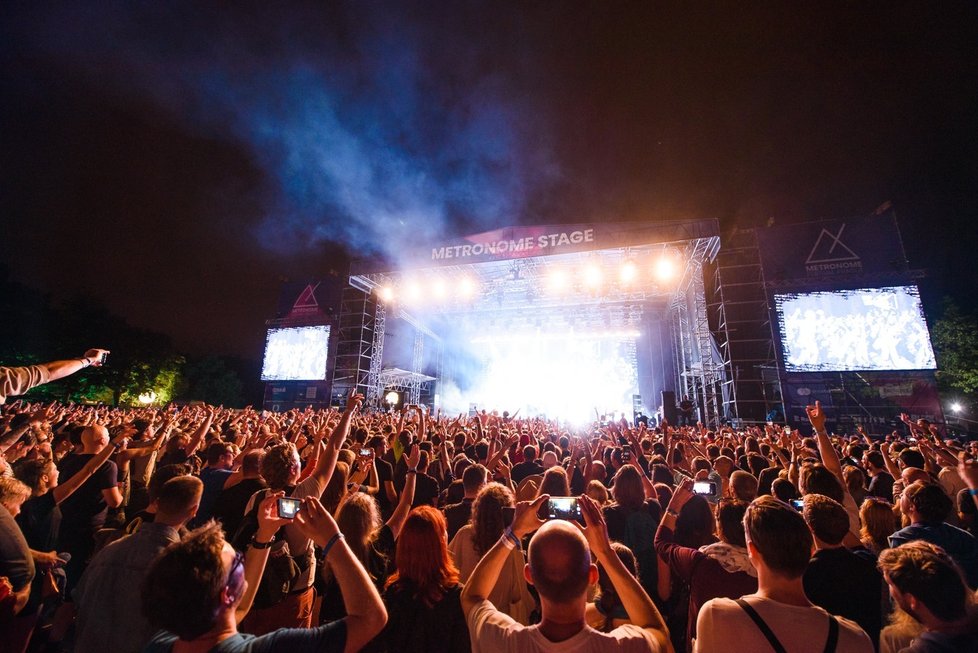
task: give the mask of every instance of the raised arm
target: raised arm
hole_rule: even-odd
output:
[[[382,630],[387,620],[387,613],[384,604],[371,579],[355,555],[346,543],[334,520],[318,500],[312,497],[305,499],[301,510],[297,513],[294,523],[322,549],[340,589],[347,615],[345,619],[347,633],[344,653],[356,653]]]
[[[83,357],[76,359],[63,360],[50,362],[39,365],[47,370],[48,376],[48,382],[56,381],[71,375],[89,366],[101,366],[100,358],[103,354],[107,355],[111,352],[107,350],[93,348],[86,351]]]
[[[124,449],[127,440],[124,436],[120,435],[108,443],[75,474],[52,489],[52,496],[56,504],[60,504],[77,490],[83,484],[117,451]]]
[[[184,449],[185,455],[192,456],[202,444],[207,433],[215,417],[215,408],[209,407],[206,411],[203,421],[191,437]]]
[[[601,508],[589,496],[585,495],[579,499],[586,526],[578,526],[584,534],[592,550],[611,581],[631,622],[647,631],[655,640],[660,651],[672,651],[668,628],[652,600],[641,586],[637,579],[629,572],[612,548]]]
[[[396,540],[398,537],[413,503],[416,485],[417,469],[420,459],[420,448],[416,445],[412,445],[410,450],[406,455],[406,461],[407,469],[404,486],[397,506],[386,523],[391,530]]]
[[[352,393],[348,398],[346,407],[338,424],[329,436],[325,452],[321,452],[312,474],[317,480],[321,488],[325,489],[335,468],[339,453],[349,433],[352,416],[364,399],[363,395]]]
[[[806,410],[810,422],[816,434],[818,448],[822,463],[830,471],[835,475],[845,490],[846,486],[840,459],[831,441],[825,428],[826,418],[819,401],[816,401],[814,406],[807,406]]]

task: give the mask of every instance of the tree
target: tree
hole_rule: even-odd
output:
[[[971,395],[978,393],[978,319],[972,314],[966,314],[950,300],[945,300],[941,318],[936,321],[931,331],[932,339],[938,363],[937,379],[942,390],[954,390]]]

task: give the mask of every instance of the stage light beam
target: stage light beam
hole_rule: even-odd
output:
[[[565,273],[563,270],[555,269],[550,271],[547,277],[547,285],[549,290],[559,293],[565,289],[567,285],[567,278]]]
[[[602,273],[600,267],[594,264],[591,264],[584,268],[584,279],[585,285],[591,288],[595,288],[601,285],[602,279]]]
[[[957,414],[961,413],[963,409],[963,406],[958,402],[953,402],[950,406],[951,411]]]
[[[672,259],[662,256],[656,262],[654,268],[654,273],[657,280],[664,283],[671,281],[675,278],[677,271],[676,263]]]
[[[627,284],[633,281],[637,274],[637,269],[635,263],[632,261],[625,261],[620,270],[620,279],[623,283]]]
[[[419,303],[422,298],[422,291],[420,286],[415,280],[406,282],[404,291],[405,299],[408,303],[415,304]]]
[[[458,295],[464,299],[471,299],[476,294],[476,283],[469,277],[462,277],[458,283]]]
[[[394,293],[393,289],[389,286],[385,285],[380,287],[377,292],[379,297],[382,301],[386,303],[390,303],[394,297]]]

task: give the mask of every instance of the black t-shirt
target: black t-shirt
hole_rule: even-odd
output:
[[[62,516],[60,509],[54,499],[53,492],[49,490],[42,496],[33,496],[22,504],[20,513],[16,519],[30,547],[34,550],[48,552],[56,549]]]
[[[104,525],[107,513],[107,506],[102,495],[102,491],[116,486],[118,469],[114,461],[106,461],[73,493],[63,501],[60,507],[62,514],[61,540],[74,534],[76,530],[91,532],[96,530]],[[65,457],[60,466],[61,478],[70,478],[79,472],[95,454],[76,454]]]
[[[893,500],[893,492],[894,478],[887,472],[883,471],[871,478],[867,492],[867,496],[880,498],[889,501]]]
[[[212,516],[222,523],[226,535],[230,538],[235,535],[244,517],[246,507],[251,497],[257,492],[267,487],[266,483],[260,478],[251,478],[243,480],[237,484],[221,491],[217,496],[212,509]]]
[[[384,514],[389,514],[393,506],[387,496],[386,485],[387,481],[393,482],[393,468],[391,464],[383,459],[376,459],[375,462],[380,490],[376,498],[381,509]]]
[[[815,553],[803,578],[805,593],[811,602],[823,608],[832,614],[853,620],[867,633],[877,647],[882,626],[882,604],[884,593],[884,580],[873,561],[843,548],[819,550]]]
[[[365,647],[365,651],[383,650],[407,653],[467,653],[470,649],[470,637],[464,614],[460,604],[461,584],[447,590],[440,601],[430,607],[408,587],[399,583],[390,587],[384,594],[384,600],[388,613],[388,621],[384,630],[371,644]]]
[[[513,482],[518,485],[520,483],[526,478],[530,476],[543,473],[543,467],[538,460],[526,462],[526,461],[516,464],[512,469],[511,474]]]

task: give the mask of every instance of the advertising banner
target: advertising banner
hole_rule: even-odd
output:
[[[865,218],[775,226],[757,229],[756,233],[765,280],[774,285],[800,281],[814,281],[866,275],[893,274],[907,272],[908,266],[895,219],[891,214]]]

